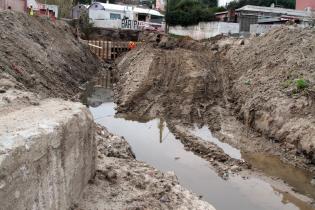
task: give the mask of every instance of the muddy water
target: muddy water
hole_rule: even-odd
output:
[[[246,210],[283,210],[299,209],[304,210],[312,209],[308,204],[289,194],[273,187],[265,181],[256,178],[244,179],[238,176],[231,177],[226,181],[222,179],[212,170],[210,165],[204,160],[185,150],[180,141],[176,140],[173,135],[168,129],[164,121],[157,119],[145,122],[140,122],[133,120],[127,120],[123,118],[115,118],[115,104],[111,102],[109,97],[105,97],[96,90],[94,97],[99,98],[106,102],[95,108],[91,107],[90,109],[95,119],[95,121],[107,127],[109,131],[117,135],[125,137],[132,147],[138,159],[146,162],[162,171],[174,171],[182,185],[199,195],[212,204],[219,210],[233,210],[237,209]],[[210,135],[206,133],[197,132],[197,134],[204,135]],[[133,119],[133,117],[125,117],[128,119]],[[92,99],[95,105],[97,101]]]
[[[191,133],[198,137],[199,137],[207,141],[209,141],[215,144],[219,147],[227,154],[231,157],[237,159],[242,159],[241,151],[237,149],[226,143],[222,142],[213,136],[210,130],[205,126],[201,128],[198,128],[195,124],[195,128],[191,130]]]
[[[274,156],[268,156],[264,154],[259,153],[253,154],[247,154],[243,154],[245,160],[251,163],[257,168],[263,171],[266,175],[279,178],[290,184],[294,189],[296,191],[302,194],[306,195],[315,199],[315,186],[311,184],[312,174],[291,165],[285,164],[278,158]]]

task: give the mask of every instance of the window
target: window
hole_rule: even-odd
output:
[[[113,20],[121,19],[121,15],[120,14],[110,13],[110,19]]]

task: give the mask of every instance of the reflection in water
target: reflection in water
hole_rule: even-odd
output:
[[[305,208],[295,202],[290,202],[290,199],[286,199],[286,203],[282,202],[284,196],[272,188],[271,185],[259,179],[253,178],[244,180],[238,176],[233,176],[227,181],[220,178],[210,167],[208,162],[192,153],[185,150],[183,146],[168,129],[164,120],[153,120],[142,123],[121,118],[115,118],[114,103],[105,103],[98,107],[90,109],[96,121],[97,122],[107,127],[110,132],[120,136],[124,136],[132,147],[138,160],[144,161],[164,172],[169,171],[174,171],[182,185],[196,193],[203,196],[203,199],[211,203],[219,210],[295,210],[299,209],[304,210],[309,210],[309,208]],[[174,157],[181,157],[176,161]],[[128,119],[135,119],[134,116]]]
[[[163,130],[165,125],[164,124],[164,120],[162,119],[161,118],[158,126],[160,133],[160,143],[164,142],[163,141]]]
[[[278,157],[272,156],[268,156],[264,154],[259,153],[253,154],[248,154],[244,153],[243,156],[245,160],[249,162],[254,166],[259,169],[263,171],[266,175],[280,178],[288,183],[295,188],[295,190],[299,192],[315,199],[315,186],[311,186],[312,174],[304,170],[300,169],[288,164],[284,164]]]
[[[195,135],[207,141],[209,141],[215,144],[219,147],[227,154],[231,157],[235,159],[242,159],[241,153],[240,150],[237,149],[226,143],[222,142],[213,136],[210,130],[205,126],[201,127],[203,128],[198,128],[196,124],[195,127],[191,132]]]
[[[300,200],[288,193],[277,189],[275,187],[274,190],[280,194],[281,194],[282,198],[282,203],[286,204],[290,203],[294,203],[293,204],[301,209],[306,210],[313,210],[314,208],[304,202]]]

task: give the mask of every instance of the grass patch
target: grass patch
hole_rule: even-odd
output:
[[[304,79],[299,79],[295,81],[297,89],[299,90],[303,90],[309,87],[309,85],[308,81],[307,81]]]

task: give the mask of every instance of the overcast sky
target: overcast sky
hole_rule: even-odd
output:
[[[225,4],[233,0],[219,0],[219,6],[225,6]]]

